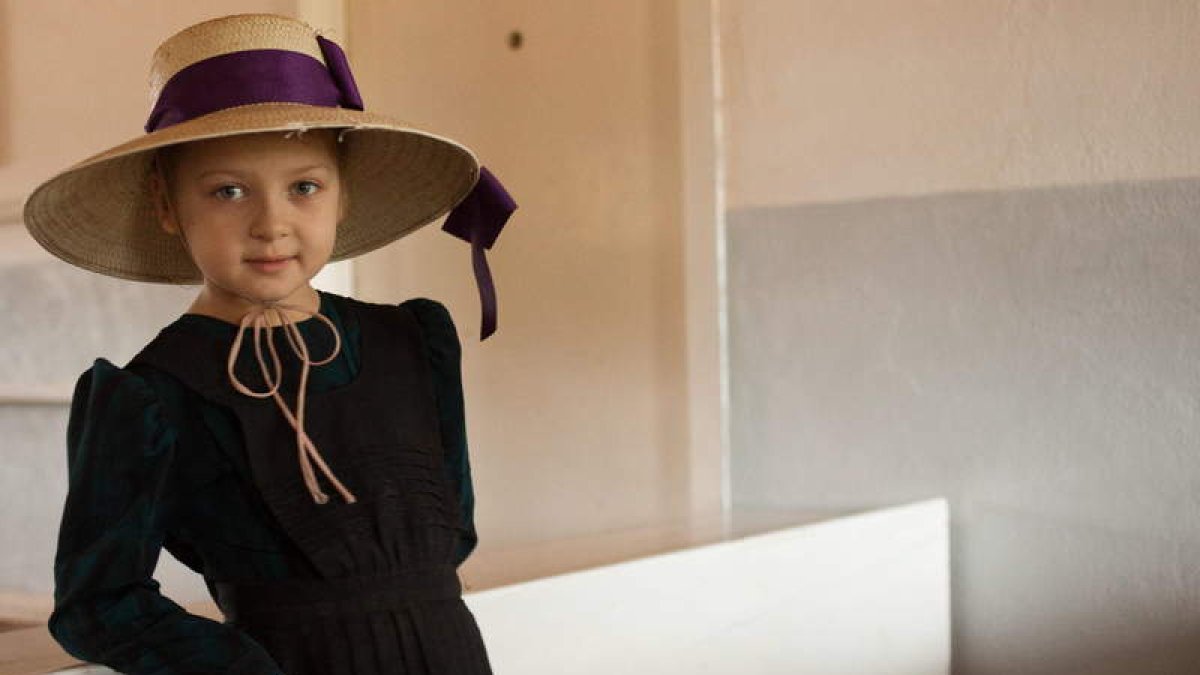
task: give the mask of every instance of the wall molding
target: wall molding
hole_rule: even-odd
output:
[[[12,200],[0,200],[0,267],[13,264],[41,263],[53,260],[53,256],[41,247],[29,234],[24,227],[23,214],[24,198]]]
[[[720,134],[720,101],[718,0],[679,3],[677,7],[682,185],[682,203],[687,367],[688,425],[688,459],[690,507],[693,514],[717,512],[728,514],[731,508],[728,374],[726,363],[723,203],[723,158]]]
[[[0,406],[18,406],[69,405],[72,399],[73,385],[68,383],[37,385],[21,385],[9,383],[0,383]]]

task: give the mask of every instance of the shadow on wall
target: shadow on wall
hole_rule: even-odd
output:
[[[1046,664],[1043,672],[1059,675],[1128,675],[1134,673],[1141,675],[1177,675],[1183,673],[1194,673],[1200,668],[1194,656],[1196,645],[1200,643],[1200,622],[1186,629],[1180,629],[1176,635],[1156,641],[1114,649],[1113,653],[1089,652],[1081,649],[1071,654],[1066,654]]]
[[[1197,672],[1200,655],[1200,617],[1195,614],[1198,596],[1185,571],[1200,553],[1200,537],[1151,531],[1132,531],[1122,527],[990,504],[961,495],[951,534],[952,559],[958,560],[953,575],[952,614],[960,619],[954,635],[955,673],[1023,673],[1031,675],[1153,675]]]
[[[1200,622],[1167,639],[1124,648],[1114,654],[1079,653],[1076,658],[1057,662],[1054,672],[1060,675],[1126,675],[1133,672],[1142,675],[1171,675],[1194,672],[1200,668],[1195,658],[1185,656],[1193,653],[1200,642]]]

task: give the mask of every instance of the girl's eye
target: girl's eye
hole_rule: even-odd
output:
[[[307,180],[296,182],[293,188],[294,193],[301,196],[311,196],[317,193],[322,188],[319,184],[313,181]]]
[[[225,185],[218,188],[214,191],[214,195],[219,199],[226,200],[233,200],[238,199],[244,196],[244,191],[241,187],[234,185]]]

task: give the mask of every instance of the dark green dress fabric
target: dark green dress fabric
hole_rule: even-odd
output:
[[[315,572],[277,525],[255,489],[236,419],[229,410],[207,401],[165,373],[147,368],[120,368],[101,358],[77,382],[68,429],[69,491],[64,508],[55,563],[55,609],[48,623],[52,635],[73,656],[126,673],[281,673],[263,647],[232,626],[191,615],[162,594],[152,575],[162,547],[199,574],[218,579],[271,580],[315,576]],[[457,558],[460,564],[474,548],[473,497],[465,431],[459,341],[448,311],[438,302],[419,297],[402,303],[413,311],[421,327],[433,376],[447,476],[457,492],[463,523]],[[341,296],[321,292],[321,311],[337,325],[344,343],[338,359],[309,373],[311,392],[341,387],[355,378],[360,362],[359,328]],[[215,318],[187,314],[172,325],[227,345],[231,345],[237,327]],[[314,319],[298,323],[315,359],[327,354],[331,344],[326,326]]]

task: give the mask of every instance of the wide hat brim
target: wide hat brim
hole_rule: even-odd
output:
[[[479,177],[479,163],[469,149],[455,142],[382,115],[350,109],[287,103],[263,103],[224,109],[144,135],[82,161],[39,186],[25,203],[24,222],[32,236],[47,250],[70,264],[110,276],[141,281],[184,284],[200,282],[202,278],[177,236],[162,231],[151,202],[149,184],[155,149],[186,142],[262,132],[302,133],[311,129],[346,129],[342,137],[342,181],[349,189],[348,208],[339,224],[331,261],[354,257],[390,243],[437,219],[459,203],[472,189]]]

